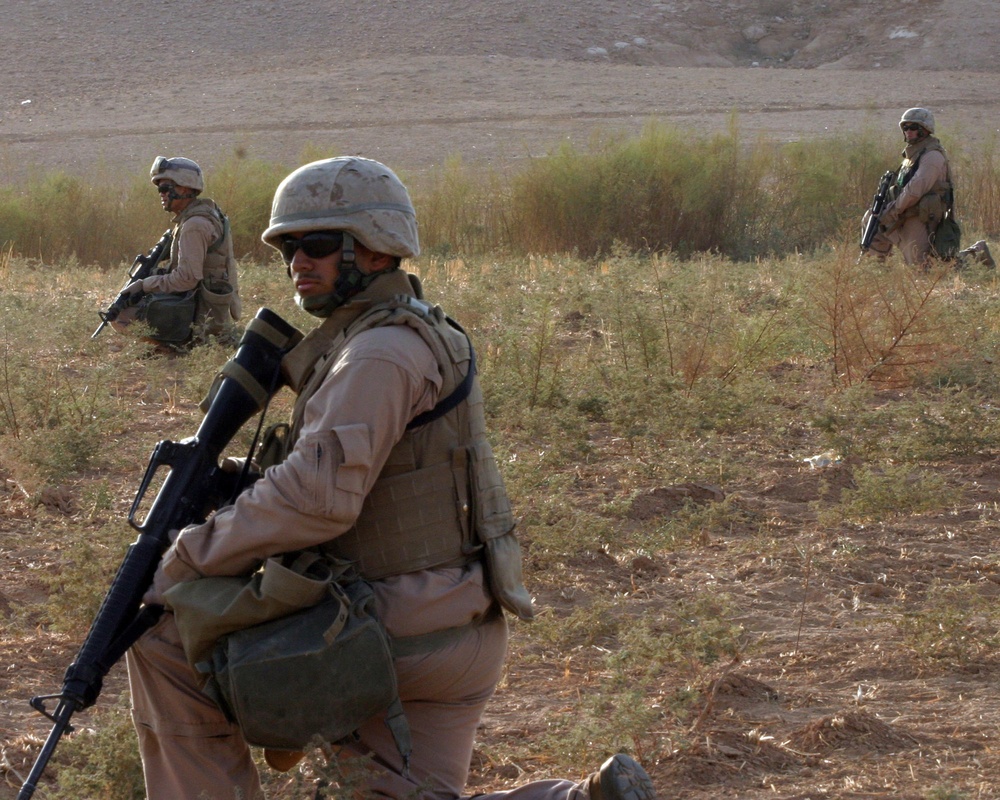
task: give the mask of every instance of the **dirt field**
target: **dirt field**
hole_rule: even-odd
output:
[[[202,3],[182,0],[162,5],[130,0],[112,5],[91,0],[9,4],[0,31],[0,179],[39,169],[144,174],[156,154],[187,154],[209,169],[238,146],[257,157],[297,166],[307,144],[338,154],[359,154],[383,160],[405,174],[432,167],[451,155],[502,167],[517,159],[543,154],[565,138],[584,144],[594,130],[636,130],[651,117],[700,130],[720,128],[734,111],[743,130],[781,140],[870,126],[892,129],[902,109],[918,104],[934,109],[945,137],[980,138],[1000,130],[994,45],[1000,32],[1000,14],[992,0],[902,0],[877,14],[871,2],[802,0],[669,2],[625,0],[609,5],[591,0],[512,0],[494,4],[439,0],[420,4],[367,0]]]
[[[407,175],[427,171],[453,155],[500,168],[542,154],[564,139],[584,144],[596,129],[634,131],[653,118],[700,130],[720,129],[734,111],[743,130],[778,140],[815,137],[834,130],[893,129],[903,108],[921,104],[935,111],[944,140],[981,141],[1000,132],[997,58],[1000,12],[995,0],[899,0],[886,9],[867,0],[681,1],[522,0],[491,3],[384,0],[260,0],[152,3],[141,0],[40,0],[5,4],[0,34],[0,181],[48,170],[127,177],[145,173],[156,154],[192,156],[210,171],[238,147],[253,156],[297,166],[306,147],[381,159]],[[722,488],[767,520],[778,518],[789,534],[781,560],[763,560],[739,533],[662,564],[619,564],[599,556],[580,566],[579,581],[647,592],[654,602],[697,587],[717,586],[742,601],[741,624],[761,637],[755,651],[720,675],[701,718],[693,722],[686,757],[649,765],[664,800],[671,798],[910,798],[1000,798],[1000,700],[995,686],[1000,667],[993,653],[937,670],[897,649],[884,649],[883,605],[925,589],[934,578],[996,587],[1000,572],[992,555],[1000,521],[996,503],[1000,466],[987,458],[940,466],[941,472],[967,488],[955,513],[887,523],[846,535],[816,525],[816,502],[831,502],[851,480],[850,464],[815,471],[786,455],[758,456],[759,481]],[[513,671],[485,723],[470,790],[498,789],[547,772],[543,754],[532,764],[497,764],[487,756],[508,741],[539,735],[567,697],[586,689],[591,661],[582,654],[576,661]],[[40,632],[35,642],[6,642],[0,680],[1,798],[12,798],[47,726],[25,706],[29,695],[55,689],[76,643]],[[40,542],[13,544],[26,525],[0,518],[0,613],[42,598],[31,570],[53,558]],[[839,569],[843,548],[863,548],[865,558]],[[624,457],[608,442],[607,459]],[[805,554],[816,554],[812,573]]]

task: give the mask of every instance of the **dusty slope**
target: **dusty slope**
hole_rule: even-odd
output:
[[[920,103],[935,108],[946,132],[976,137],[999,128],[992,43],[1000,32],[1000,14],[992,0],[904,0],[876,13],[871,2],[782,0],[749,4],[722,0],[695,2],[537,2],[474,3],[446,0],[418,4],[368,0],[208,3],[180,0],[168,4],[51,0],[7,5],[0,38],[0,179],[35,167],[84,172],[98,165],[113,172],[142,172],[156,153],[187,153],[208,167],[240,145],[254,155],[295,165],[305,144],[385,159],[401,169],[421,169],[459,152],[468,160],[506,160],[544,152],[564,136],[583,143],[595,127],[634,130],[652,116],[701,127],[719,127],[735,109],[745,129],[785,139],[831,129],[893,124],[901,108]]]

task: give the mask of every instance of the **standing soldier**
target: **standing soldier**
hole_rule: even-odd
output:
[[[174,227],[169,256],[152,274],[127,286],[125,291],[132,295],[131,305],[119,314],[111,325],[122,333],[132,321],[138,320],[149,324],[153,341],[169,345],[180,345],[207,335],[219,335],[229,331],[242,314],[229,220],[215,202],[199,196],[204,188],[203,173],[198,164],[189,158],[157,156],[149,174],[160,196],[162,208],[172,214]]]
[[[283,359],[282,370],[296,395],[284,457],[205,523],[182,529],[165,555],[144,601],[171,605],[171,598],[211,576],[247,576],[268,559],[305,550],[352,564],[371,585],[379,618],[395,644],[394,672],[411,744],[405,757],[385,712],[368,718],[340,748],[339,754],[368,762],[355,776],[363,796],[456,800],[464,795],[477,727],[503,670],[508,632],[502,609],[527,620],[533,616],[531,599],[523,585],[512,512],[490,447],[471,341],[458,325],[422,298],[419,281],[399,268],[402,260],[419,254],[416,216],[406,188],[388,167],[366,158],[344,157],[313,162],[294,171],[278,187],[264,241],[282,254],[300,306],[322,322]],[[127,654],[134,716],[150,800],[261,798],[259,775],[241,729],[206,695],[185,656],[175,605]],[[655,791],[643,768],[626,754],[616,754],[582,781],[545,780],[479,798],[530,800],[655,800]],[[344,690],[319,677],[300,698],[304,708]],[[296,764],[297,756],[265,751],[269,765],[284,769]],[[281,708],[288,727],[296,724],[294,709]],[[267,691],[255,693],[257,704],[268,703]],[[241,712],[253,717],[252,700]],[[354,674],[371,673],[360,664]]]
[[[925,265],[932,254],[935,235],[947,211],[953,213],[953,188],[947,156],[939,140],[934,136],[935,122],[932,112],[924,108],[910,108],[903,113],[899,123],[905,143],[902,162],[889,193],[889,201],[879,218],[880,227],[871,244],[870,250],[881,258],[888,256],[894,246],[899,248],[906,263],[912,265]],[[954,258],[955,251],[946,255]],[[867,223],[867,214],[862,226]]]

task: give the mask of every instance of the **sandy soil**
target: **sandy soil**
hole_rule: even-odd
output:
[[[389,0],[171,1],[36,0],[4,4],[0,33],[0,181],[50,169],[118,176],[144,175],[155,154],[188,155],[210,170],[235,150],[296,167],[306,147],[379,158],[407,174],[429,170],[453,154],[502,169],[516,160],[543,154],[563,139],[584,144],[595,130],[636,131],[651,118],[701,130],[720,129],[734,111],[744,131],[784,140],[846,130],[894,128],[901,109],[922,104],[936,111],[942,135],[976,142],[1000,133],[996,48],[1000,16],[995,0],[899,0],[888,7],[862,0],[691,1],[510,0],[488,3]],[[1000,582],[990,554],[999,524],[995,501],[1000,472],[990,459],[941,466],[943,474],[967,487],[964,505],[950,516],[901,521],[845,535],[816,526],[816,508],[852,482],[850,465],[815,471],[789,458],[761,462],[758,482],[726,487],[755,519],[779,520],[791,534],[777,558],[754,552],[752,533],[741,531],[663,563],[616,563],[598,554],[579,566],[578,583],[645,592],[650,602],[665,602],[689,590],[716,585],[741,601],[747,628],[766,633],[756,651],[719,673],[680,757],[649,765],[664,798],[1000,798],[998,665],[991,652],[953,669],[929,667],[914,654],[887,648],[883,606],[924,590],[935,577],[987,585]],[[529,765],[497,762],[504,743],[543,734],[548,719],[592,681],[597,655],[580,652],[563,662],[513,669],[487,720],[474,765],[473,790],[504,787],[546,771],[544,753]],[[53,690],[78,643],[40,631],[35,642],[9,642],[0,682],[1,798],[12,797],[47,727],[23,702],[29,693]],[[0,613],[41,600],[45,593],[32,571],[58,557],[34,538],[33,511],[7,485],[4,506],[24,516],[1,520]],[[605,500],[598,477],[582,475],[581,503]],[[670,492],[651,498],[648,513],[670,514]],[[841,567],[844,548],[862,549],[866,556]],[[609,462],[626,457],[609,441],[603,451]],[[951,786],[962,794],[931,794],[932,788]],[[805,554],[816,555],[812,574]]]
[[[593,1],[474,3],[444,0],[418,4],[373,1],[204,3],[181,0],[167,4],[53,0],[9,5],[0,32],[0,180],[38,169],[143,174],[156,154],[186,154],[209,169],[239,147],[252,155],[297,167],[306,146],[382,159],[404,173],[433,167],[452,154],[502,167],[519,158],[543,154],[564,138],[583,144],[595,130],[636,130],[653,118],[700,130],[719,129],[734,111],[743,130],[782,140],[871,126],[891,129],[903,108],[922,104],[936,111],[942,134],[975,139],[1000,131],[993,42],[1000,33],[1000,14],[991,0],[903,0],[874,18],[871,3],[780,0],[765,3],[620,1],[612,7]]]

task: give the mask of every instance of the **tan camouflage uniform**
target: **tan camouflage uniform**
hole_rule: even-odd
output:
[[[906,263],[912,265],[923,265],[930,256],[932,246],[931,237],[944,215],[952,186],[947,156],[938,139],[933,136],[933,116],[924,109],[911,109],[904,113],[900,125],[905,124],[912,117],[929,127],[929,133],[917,142],[907,144],[902,153],[903,161],[897,175],[897,181],[890,194],[892,199],[880,216],[881,227],[871,243],[871,251],[882,257],[889,256],[894,246],[898,247]],[[866,212],[862,225],[863,229],[867,223],[870,212]],[[898,184],[912,171],[902,188]]]
[[[198,303],[195,326],[203,325],[207,334],[219,334],[240,317],[242,312],[231,232],[222,211],[214,201],[205,197],[196,196],[184,199],[184,207],[172,217],[173,234],[169,256],[157,266],[155,273],[130,285],[130,289],[141,291],[142,295],[197,293]],[[157,157],[151,171],[151,181],[155,186],[167,178],[179,187],[200,193],[205,186],[201,169],[194,161],[181,157],[167,158]],[[121,333],[136,319],[145,319],[142,304],[125,308],[111,324]]]
[[[182,292],[197,288],[202,281],[207,281],[211,286],[226,282],[237,288],[237,272],[232,250],[232,239],[229,233],[223,238],[222,212],[211,199],[200,197],[172,219],[175,233],[171,245],[170,254],[165,273],[152,275],[143,280],[142,289],[146,294],[155,293]],[[238,290],[233,294],[229,305],[231,320],[238,320],[242,314]],[[216,245],[214,252],[208,252],[212,245]]]
[[[365,498],[378,485],[414,417],[435,408],[449,390],[454,367],[468,372],[470,362],[443,365],[427,340],[410,325],[388,324],[366,329],[332,345],[327,357],[299,386],[306,387],[293,418],[293,446],[289,455],[206,523],[182,530],[164,557],[145,600],[157,603],[171,586],[203,576],[248,574],[269,556],[328,543],[350,531],[362,515]],[[372,767],[362,787],[380,798],[454,800],[464,794],[477,728],[500,677],[507,645],[507,626],[478,559],[462,565],[433,567],[372,580],[379,616],[392,637],[406,637],[465,626],[461,636],[427,654],[395,658],[398,686],[413,745],[408,774],[381,714],[360,726],[357,740],[340,748],[341,755],[370,756]],[[128,651],[133,712],[150,800],[191,798],[251,800],[262,796],[260,780],[249,749],[240,732],[203,693],[186,659],[173,615],[169,612]],[[323,202],[344,201],[326,216],[297,209],[284,216],[312,224],[311,230],[336,229],[366,235],[368,249],[406,258],[418,252],[412,205],[394,174],[378,162],[347,158],[314,163],[294,172],[285,182],[302,173],[310,192]],[[655,793],[641,766],[620,754],[583,780],[544,780],[484,797],[502,800],[655,800]],[[366,309],[378,309],[391,298],[414,295],[415,285],[403,271],[391,268],[343,303],[316,307],[324,323],[314,332],[343,330]],[[398,202],[374,190],[377,212],[368,193],[350,199],[352,173],[362,175],[362,190],[374,183],[397,187]],[[280,248],[280,206],[281,184],[265,241]],[[454,413],[481,415],[461,409],[483,402],[477,381]],[[346,177],[324,187],[340,169]],[[337,270],[344,275],[345,243]],[[351,212],[352,203],[364,206],[364,212]]]

